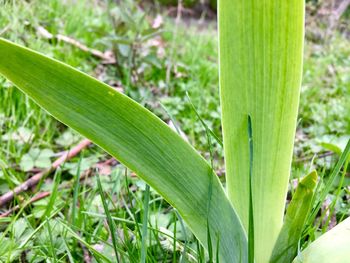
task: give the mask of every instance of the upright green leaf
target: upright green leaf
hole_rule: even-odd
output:
[[[294,259],[293,263],[344,263],[350,261],[350,218],[348,218],[329,231],[312,243]]]
[[[141,250],[141,263],[145,263],[146,262],[147,248],[147,244],[148,218],[149,201],[150,197],[150,186],[148,185],[146,185],[144,201],[144,207],[142,227],[142,231]]]
[[[255,253],[256,262],[267,263],[282,226],[286,194],[290,169],[297,116],[301,80],[304,26],[304,0],[220,0],[218,8],[219,16],[220,64],[220,85],[222,109],[224,143],[228,194],[231,201],[242,219],[245,229],[248,229],[249,213],[249,160],[246,117],[250,114],[254,131],[254,150],[252,194],[254,207]]]
[[[116,227],[111,215],[109,209],[108,205],[106,201],[106,196],[105,198],[99,175],[97,175],[97,182],[98,190],[103,206],[104,211],[106,215],[108,226],[110,233],[112,241],[112,243],[115,255],[115,259],[117,263],[120,263],[118,249],[117,236]]]
[[[210,166],[194,149],[157,117],[134,101],[110,87],[68,66],[5,40],[0,38],[0,73],[11,81],[57,119],[76,130],[104,149],[134,171],[165,198],[172,205],[177,209],[194,233],[205,246],[207,242],[207,228],[211,231],[213,245],[217,242],[216,237],[220,237],[220,257],[223,262],[245,262],[247,255],[247,242],[245,232],[217,177]],[[209,188],[211,188],[211,197],[209,197]],[[208,211],[208,199],[211,203]]]
[[[249,143],[248,141],[249,147],[249,217],[248,238],[248,262],[250,263],[254,263],[254,217],[253,204],[252,185],[253,163],[253,137],[251,119],[250,115],[248,115],[248,137]]]
[[[275,246],[273,252],[271,259],[271,263],[280,263],[291,262],[295,256],[297,251],[299,241],[301,237],[306,222],[309,215],[310,210],[312,203],[315,189],[317,181],[317,171],[313,171],[305,177],[299,183],[290,203],[288,207],[283,226],[279,235]]]

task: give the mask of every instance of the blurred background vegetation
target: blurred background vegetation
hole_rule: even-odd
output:
[[[0,36],[48,55],[99,79],[131,97],[152,111],[171,126],[180,130],[183,136],[208,159],[210,149],[214,154],[214,167],[221,179],[225,181],[223,150],[215,140],[208,146],[203,122],[221,138],[217,51],[216,0],[153,0],[146,1],[114,0],[0,0]],[[117,252],[120,262],[139,262],[142,241],[140,229],[143,219],[145,184],[132,173],[97,147],[90,145],[55,171],[45,176],[36,187],[16,197],[14,201],[0,208],[0,262],[116,262],[113,258]],[[308,0],[307,6],[304,72],[290,188],[292,193],[298,178],[315,168],[326,178],[350,136],[350,0]],[[5,79],[0,78],[0,196],[32,176],[50,167],[53,161],[82,140],[79,134],[53,119]],[[148,223],[149,228],[147,262],[206,262],[204,251],[177,214],[157,193],[151,190]],[[339,219],[350,215],[350,172],[345,170],[327,199],[313,232],[308,234],[311,240],[336,224]],[[116,227],[117,248],[113,246],[113,236],[107,223],[104,201]],[[97,174],[101,178],[103,191],[97,190]],[[33,201],[32,197],[40,197],[44,192],[46,198]]]

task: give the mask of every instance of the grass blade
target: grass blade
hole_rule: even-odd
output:
[[[223,147],[223,143],[219,137],[212,131],[201,117],[193,103],[187,91],[186,90],[186,95],[189,102],[193,111],[194,111],[197,117],[205,129],[207,134],[210,134],[221,147]]]
[[[219,263],[220,262],[219,253],[218,254],[220,247],[220,237],[217,237],[216,252],[216,263]]]
[[[117,242],[116,230],[115,225],[110,213],[102,187],[99,175],[97,173],[97,179],[98,189],[102,202],[103,206],[106,216],[109,228],[111,235],[114,252],[116,257],[116,261],[119,263],[119,255],[118,251]]]
[[[252,127],[251,118],[249,114],[248,116],[248,129],[249,151],[249,218],[248,239],[248,262],[250,263],[254,263],[254,214],[253,197],[252,187],[253,165],[253,138]]]
[[[42,219],[49,217],[51,213],[54,208],[55,204],[58,194],[58,188],[61,181],[61,170],[56,170],[53,180],[53,186],[52,188],[50,197],[44,213],[42,217]]]
[[[80,187],[80,169],[81,165],[82,157],[80,157],[77,167],[77,169],[74,180],[73,197],[73,202],[71,216],[71,221],[73,226],[77,226],[77,222],[76,224],[77,219],[77,215],[78,199]]]
[[[147,185],[146,186],[144,197],[144,212],[142,226],[142,238],[141,243],[142,241],[141,248],[141,263],[145,263],[146,262],[147,250],[147,237],[148,215],[149,203],[150,191],[150,187],[151,186]]]
[[[53,239],[52,232],[51,228],[50,223],[47,217],[46,216],[46,220],[45,223],[46,221],[47,230],[49,238],[49,248],[51,255],[53,259],[53,262],[56,263],[57,261],[55,248]]]
[[[94,256],[96,260],[101,262],[101,259],[105,262],[111,263],[112,261],[104,255],[95,249],[88,243],[82,238],[73,230],[66,224],[62,221],[59,221],[59,222],[66,231],[74,238],[87,247],[87,248]]]
[[[211,235],[210,231],[209,224],[206,225],[208,225],[207,229],[208,243],[208,254],[209,258],[208,262],[211,263],[213,263],[213,248]]]
[[[177,211],[175,211],[177,217],[179,221],[181,226],[181,230],[184,235],[184,248],[181,256],[181,260],[180,263],[184,263],[186,262],[186,258],[188,242],[187,234],[185,226],[183,221],[181,217]],[[219,254],[219,251],[217,247],[217,254]]]
[[[347,144],[344,150],[335,166],[330,175],[324,188],[321,192],[319,198],[318,196],[318,201],[316,205],[313,209],[311,214],[308,220],[308,225],[312,225],[323,203],[327,196],[330,191],[336,177],[340,172],[342,168],[349,158],[350,154],[350,140],[348,140]]]

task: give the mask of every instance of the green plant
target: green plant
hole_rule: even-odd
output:
[[[110,31],[108,36],[98,41],[99,42],[112,49],[115,57],[115,68],[116,74],[121,80],[125,80],[121,83],[126,87],[125,91],[128,96],[132,91],[132,87],[145,85],[139,81],[147,77],[152,68],[161,68],[161,63],[156,55],[157,51],[156,47],[146,43],[156,36],[160,34],[161,30],[161,25],[152,26],[151,22],[147,20],[146,11],[141,10],[133,1],[123,1],[115,7],[113,1],[107,0],[106,12],[113,27],[112,33]]]
[[[181,1],[182,4],[186,7],[192,7],[198,3],[200,1],[196,0],[157,0],[155,1],[161,3],[159,4],[168,5],[176,5]]]
[[[92,140],[133,170],[162,195],[176,208],[198,238],[207,247],[212,259],[217,252],[223,262],[246,262],[255,255],[256,262],[268,262],[272,254],[272,261],[287,262],[294,258],[312,201],[316,178],[316,174],[312,173],[301,182],[287,213],[284,226],[282,222],[297,113],[301,71],[303,28],[303,1],[257,1],[249,2],[221,0],[219,4],[221,95],[223,111],[223,123],[228,189],[228,197],[214,173],[212,167],[175,133],[156,117],[133,101],[109,87],[63,64],[11,43],[0,39],[0,72],[59,120],[75,129]],[[324,239],[316,242],[305,250],[305,255],[319,255],[317,251]],[[349,145],[340,159],[338,169],[347,161]],[[250,136],[248,130],[248,116],[251,116]],[[288,233],[297,233],[290,241]],[[295,226],[290,218],[297,218]],[[347,219],[340,227],[349,224]]]

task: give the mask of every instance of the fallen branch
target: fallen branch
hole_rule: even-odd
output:
[[[52,164],[51,168],[50,168],[38,173],[27,180],[23,183],[18,186],[13,190],[8,192],[0,197],[0,207],[4,206],[5,205],[13,200],[15,196],[19,195],[20,193],[24,192],[38,184],[43,177],[48,174],[55,170],[66,161],[77,155],[81,150],[85,148],[91,144],[91,141],[87,139],[84,139],[77,145],[71,150],[65,153]]]
[[[319,9],[318,14],[321,18],[322,17],[326,18],[325,22],[327,23],[327,29],[325,32],[325,39],[329,39],[333,34],[334,29],[335,30],[339,23],[340,19],[342,16],[346,11],[350,5],[350,0],[343,0],[335,1],[337,0],[334,0],[330,1],[324,1],[321,8]]]
[[[110,158],[110,159],[97,163],[97,164],[93,166],[101,171],[98,172],[102,175],[107,175],[104,166],[109,165],[115,165],[118,163],[114,158]],[[28,202],[23,205],[26,206],[49,196],[53,193],[49,192],[43,192],[36,195],[32,198]],[[8,217],[8,216],[17,211],[23,206],[21,205],[17,205],[8,211],[7,211],[2,214],[0,214],[0,218]],[[92,175],[92,168],[91,168],[80,174],[79,180],[82,181],[86,179],[90,176]],[[59,191],[60,190],[66,189],[72,187],[72,182],[64,183],[59,187]]]
[[[38,34],[43,37],[50,40],[55,39],[72,45],[76,47],[85,52],[90,53],[94,56],[102,60],[104,64],[115,64],[116,60],[113,54],[114,53],[110,51],[102,52],[98,50],[90,48],[76,40],[67,36],[62,35],[60,34],[54,35],[49,32],[43,27],[39,26],[37,29]]]
[[[341,17],[343,15],[350,5],[350,0],[345,0],[341,2],[336,10],[333,11],[333,13],[334,19],[339,20]]]
[[[52,194],[49,192],[42,192],[40,193],[39,193],[33,197],[27,202],[24,205],[24,207],[35,202],[45,198]],[[21,208],[21,206],[20,205],[16,205],[8,211],[2,214],[0,214],[0,218],[4,218],[7,217]]]
[[[328,151],[323,154],[312,156],[308,156],[299,158],[294,161],[297,163],[304,162],[308,161],[311,161],[315,156],[319,159],[334,155],[334,152],[333,152]]]

